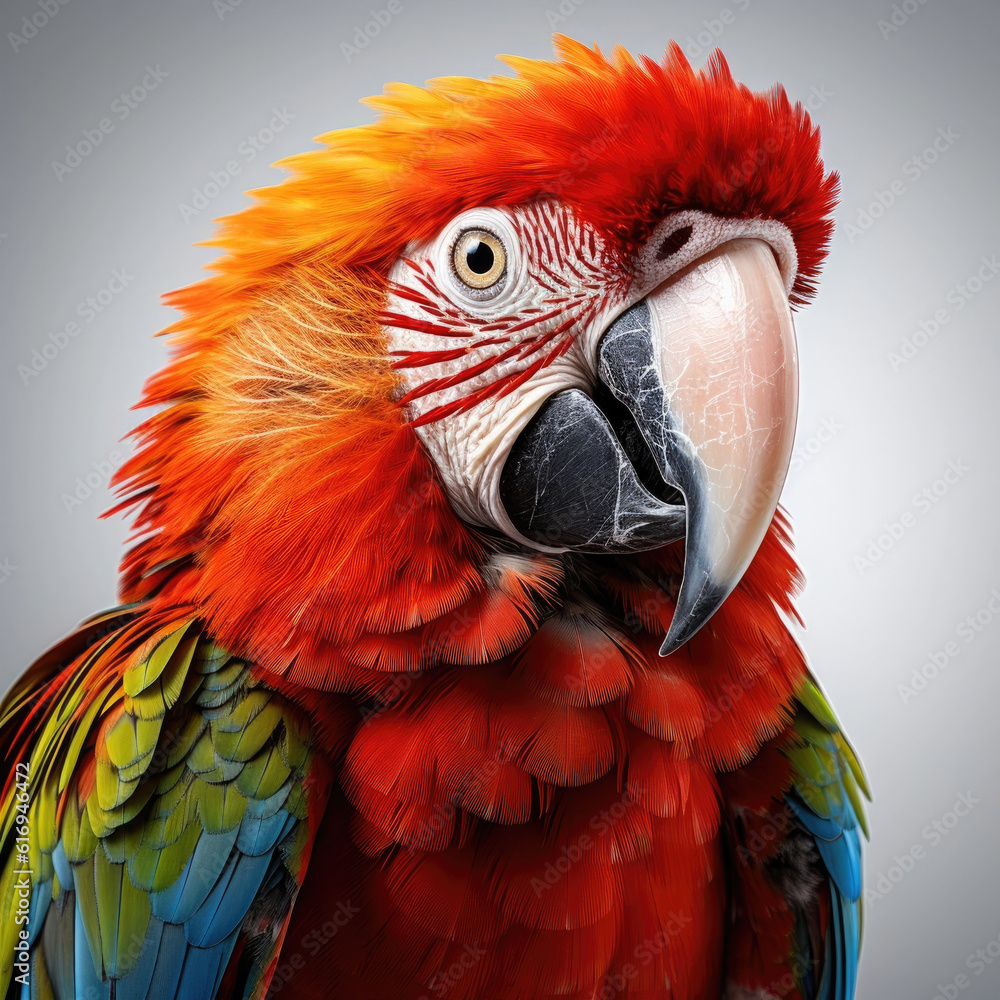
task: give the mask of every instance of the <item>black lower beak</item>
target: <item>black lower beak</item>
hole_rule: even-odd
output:
[[[576,388],[553,394],[514,444],[501,475],[500,494],[505,510],[519,533],[533,542],[552,549],[620,553],[649,550],[685,536],[685,509],[678,493],[675,503],[665,501],[647,489],[620,439],[629,435],[615,429],[591,396]]]

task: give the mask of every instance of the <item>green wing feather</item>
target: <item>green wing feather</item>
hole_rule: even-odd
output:
[[[181,1000],[215,996],[225,975],[232,995],[259,996],[266,988],[270,965],[279,948],[329,786],[327,764],[315,748],[311,725],[297,706],[259,681],[249,665],[216,645],[195,621],[158,622],[155,628],[127,608],[92,621],[30,669],[0,707],[0,749],[25,781],[8,781],[0,806],[0,908],[26,918],[0,927],[0,996],[18,996],[24,979],[15,947],[27,933],[32,994],[39,997],[112,996],[145,998],[153,980]]]
[[[869,836],[863,798],[871,798],[867,779],[825,696],[812,678],[807,676],[797,695],[798,708],[792,725],[796,740],[785,752],[793,766],[793,786],[786,799],[801,829],[813,838],[826,878],[825,894],[829,901],[825,920],[816,920],[816,913],[800,912],[797,921],[793,967],[799,970],[798,987],[807,1000],[852,1000],[855,994],[862,930],[861,835]]]

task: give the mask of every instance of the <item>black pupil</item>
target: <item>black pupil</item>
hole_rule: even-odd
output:
[[[467,245],[466,256],[467,265],[472,272],[480,275],[487,274],[494,265],[494,253],[490,246],[481,240],[471,242]]]

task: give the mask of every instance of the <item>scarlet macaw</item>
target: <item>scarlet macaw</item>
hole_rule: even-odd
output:
[[[30,667],[2,704],[0,745],[10,768],[2,798],[0,983],[7,997],[175,998],[291,996],[389,1000],[852,998],[858,957],[863,774],[787,626],[799,577],[777,501],[790,456],[798,386],[791,309],[808,301],[827,246],[838,181],[820,162],[818,130],[780,88],[759,95],[736,83],[720,53],[696,73],[673,44],[661,64],[557,38],[556,62],[506,58],[517,76],[393,86],[368,103],[383,114],[375,123],[323,136],[324,148],[286,161],[294,175],[222,225],[215,275],[166,298],[184,314],[171,328],[175,357],[146,387],[144,405],[163,407],[135,431],[140,447],[116,478],[140,536],[122,562],[121,607],[89,620]]]

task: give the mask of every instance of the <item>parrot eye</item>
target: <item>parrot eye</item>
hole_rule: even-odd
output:
[[[460,281],[469,288],[481,292],[495,287],[500,283],[506,272],[507,255],[503,244],[497,235],[484,229],[470,229],[461,233],[455,243],[452,258],[454,270]]]

